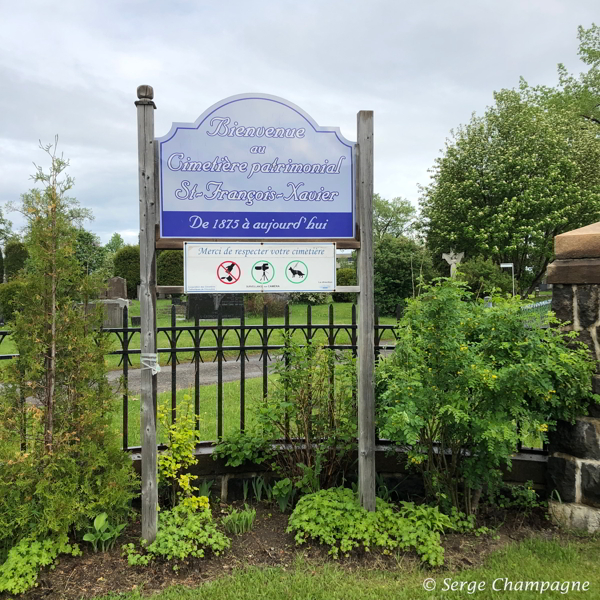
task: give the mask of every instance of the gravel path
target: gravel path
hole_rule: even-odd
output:
[[[176,366],[176,385],[177,389],[193,388],[195,384],[195,365],[191,363],[181,363]],[[217,362],[199,363],[200,379],[200,385],[217,384]],[[251,355],[246,362],[245,373],[245,379],[262,377],[263,371],[263,363],[259,359],[260,355]],[[240,363],[233,360],[223,361],[223,382],[240,381]],[[161,366],[161,370],[158,374],[158,393],[166,392],[171,390],[171,381],[172,371],[171,366]],[[140,393],[141,385],[141,370],[130,368],[128,372],[129,386],[129,391],[134,394]],[[114,387],[118,387],[122,374],[122,370],[108,372],[108,380]],[[274,360],[270,358],[268,369],[272,373]]]

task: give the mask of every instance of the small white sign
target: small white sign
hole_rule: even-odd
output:
[[[321,292],[334,291],[336,270],[336,247],[334,243],[314,244],[261,243],[185,242],[184,247],[184,285],[185,293],[236,293]]]

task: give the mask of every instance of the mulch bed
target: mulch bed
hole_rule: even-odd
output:
[[[197,586],[204,582],[229,574],[232,570],[249,566],[291,568],[299,556],[320,565],[326,561],[335,562],[343,568],[351,570],[358,568],[389,570],[398,568],[398,558],[377,552],[356,551],[349,557],[335,561],[328,556],[326,546],[296,546],[293,535],[286,533],[288,515],[281,514],[276,506],[262,504],[256,507],[257,515],[253,530],[241,536],[233,536],[230,549],[218,557],[210,555],[203,559],[192,559],[175,571],[171,564],[155,562],[146,567],[130,567],[121,554],[121,545],[130,542],[137,542],[141,536],[140,520],[129,526],[112,551],[94,554],[86,543],[80,544],[84,554],[80,557],[62,557],[54,570],[44,569],[38,579],[38,586],[22,597],[28,600],[71,600],[140,589],[146,594],[152,594],[172,585]],[[479,565],[489,553],[513,541],[518,541],[532,535],[553,536],[556,532],[543,517],[536,515],[524,519],[522,515],[499,512],[485,515],[486,525],[498,527],[495,540],[493,536],[449,535],[443,539],[446,552],[445,569],[469,568]],[[402,556],[402,562],[420,563],[416,555],[409,554]],[[219,518],[224,507],[218,506],[214,509],[214,517]]]

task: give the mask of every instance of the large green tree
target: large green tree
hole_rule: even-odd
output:
[[[436,255],[453,249],[471,256],[480,255],[497,263],[512,261],[522,294],[530,293],[543,276],[553,256],[553,238],[560,233],[600,220],[600,139],[596,112],[600,103],[598,80],[599,31],[595,26],[590,30],[580,29],[580,55],[592,69],[577,78],[567,75],[563,67],[558,88],[531,88],[522,80],[519,90],[503,90],[494,94],[495,103],[481,117],[473,116],[470,123],[457,129],[434,167],[431,184],[422,189],[421,202],[423,222],[429,246]]]
[[[375,244],[381,241],[385,235],[389,235],[393,237],[405,236],[410,233],[412,224],[416,216],[416,210],[408,200],[398,197],[388,200],[381,198],[379,194],[374,194],[373,199],[373,237]]]
[[[101,271],[104,267],[106,251],[102,245],[99,236],[81,227],[77,231],[75,247],[75,254],[81,265],[85,273],[91,274]]]

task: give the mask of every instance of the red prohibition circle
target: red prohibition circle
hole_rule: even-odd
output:
[[[217,269],[217,276],[219,280],[224,284],[229,285],[236,283],[240,279],[241,275],[241,269],[239,265],[233,261],[225,261],[220,264]],[[235,268],[237,268],[238,273],[237,278],[234,274]]]

